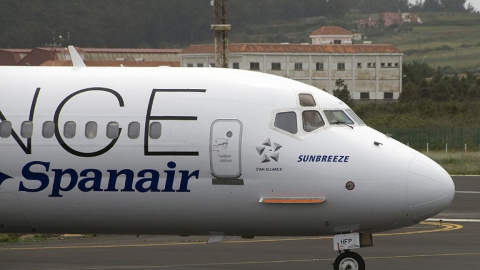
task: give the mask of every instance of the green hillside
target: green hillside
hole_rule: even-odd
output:
[[[367,38],[363,39],[377,43],[387,43],[392,44],[404,52],[403,63],[423,62],[433,67],[440,67],[448,73],[471,71],[478,72],[480,68],[480,13],[450,12],[438,12],[436,13],[418,13],[423,23],[419,24],[406,24],[399,28],[378,29],[368,32],[360,32]],[[288,21],[265,24],[249,24],[240,32],[232,31],[230,41],[235,42],[284,42],[297,43],[310,42],[309,33],[318,28],[325,25],[337,25],[356,33],[354,21],[361,18],[368,18],[368,14],[352,12],[347,14],[343,20],[321,17],[300,18],[294,21]]]
[[[371,37],[374,43],[391,43],[404,52],[404,63],[410,63],[414,61],[424,62],[434,67],[441,66],[445,71],[456,72],[454,71],[462,72],[466,69],[478,72],[480,68],[480,14],[476,13],[419,13],[419,17],[423,20],[423,24],[417,25],[411,25],[411,30],[398,33],[391,31],[387,31],[380,35]]]

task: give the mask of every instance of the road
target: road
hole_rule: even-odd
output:
[[[225,242],[217,244],[205,244],[206,237],[148,236],[101,236],[82,238],[69,238],[31,243],[0,244],[0,269],[97,269],[101,270],[108,269],[248,269],[333,269],[331,265],[337,255],[333,250],[331,237],[303,238],[261,237],[249,240],[237,238],[227,238]],[[454,177],[457,193],[452,206],[435,218],[444,221],[430,221],[404,229],[374,235],[375,247],[356,250],[364,257],[368,270],[392,269],[447,270],[478,269],[480,264],[480,177],[463,177]]]

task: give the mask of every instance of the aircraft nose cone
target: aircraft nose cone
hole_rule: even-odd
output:
[[[413,158],[408,171],[408,203],[412,217],[415,222],[419,222],[425,219],[433,216],[439,213],[449,207],[453,199],[455,193],[455,189],[453,181],[449,174],[439,165],[435,162],[422,154],[416,154]]]

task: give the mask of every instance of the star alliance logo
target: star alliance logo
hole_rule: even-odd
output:
[[[8,179],[12,178],[12,177],[1,172],[0,173],[0,187],[4,181]]]
[[[283,147],[278,143],[272,142],[270,138],[267,138],[262,144],[261,146],[257,146],[256,149],[258,153],[261,157],[261,163],[265,163],[269,162],[273,160],[278,163],[279,157],[279,149]]]

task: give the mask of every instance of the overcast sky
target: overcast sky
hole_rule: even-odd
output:
[[[467,0],[465,4],[465,7],[467,7],[469,3],[473,6],[476,11],[480,11],[480,0]]]
[[[474,5],[474,9],[478,11],[480,11],[480,0],[469,0],[465,2],[467,3],[466,4],[468,7],[468,3],[472,4],[473,7]]]
[[[470,2],[471,5],[472,3],[472,5],[476,11],[480,11],[480,0],[466,0],[465,5],[466,8]],[[415,0],[410,0],[408,1],[413,4],[417,1]],[[422,0],[423,3],[424,0]]]

